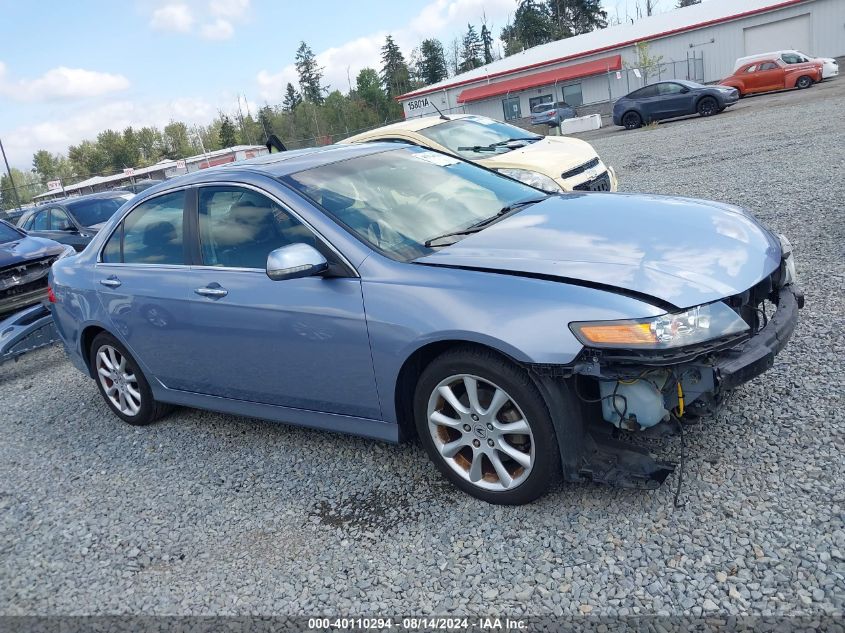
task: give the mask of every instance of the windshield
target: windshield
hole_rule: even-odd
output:
[[[444,234],[462,230],[498,214],[503,208],[528,199],[537,199],[539,192],[531,187],[455,158],[425,149],[408,147],[368,155],[326,165],[293,174],[285,178],[288,183],[322,207],[326,212],[360,239],[391,258],[406,261],[431,253],[435,247],[425,246],[426,241]]]
[[[22,237],[21,233],[12,228],[4,222],[0,222],[0,243],[5,243],[21,239]]]
[[[67,208],[77,220],[81,226],[89,227],[107,221],[132,195],[109,198],[98,198],[76,201],[70,201],[65,204]]]
[[[465,158],[475,160],[489,156],[493,153],[504,153],[514,148],[505,145],[511,140],[525,140],[529,142],[539,141],[542,137],[509,124],[482,117],[466,117],[442,123],[419,131],[423,135]]]

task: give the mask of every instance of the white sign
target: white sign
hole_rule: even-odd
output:
[[[408,108],[411,112],[422,109],[427,109],[431,106],[428,98],[424,97],[407,102]]]
[[[49,191],[57,190],[62,188],[61,180],[53,180],[47,182],[47,187]]]
[[[176,161],[175,165],[177,169],[186,169],[186,164],[185,160],[181,159]]]
[[[132,168],[127,168],[123,169],[123,174],[127,176],[133,176],[134,174],[134,169]]]
[[[616,79],[621,81],[622,75],[620,71],[616,71]]]
[[[637,78],[641,78],[642,76],[639,69],[636,68],[632,70]]]

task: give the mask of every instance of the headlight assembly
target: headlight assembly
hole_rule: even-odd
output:
[[[528,185],[550,193],[559,193],[563,191],[562,187],[551,178],[541,173],[529,170],[510,168],[497,169],[502,174],[520,181]]]
[[[570,324],[571,331],[585,346],[597,348],[644,349],[671,349],[743,333],[749,330],[748,324],[726,304],[719,301],[675,313],[669,313],[652,318],[610,321],[576,322]]]
[[[795,260],[791,243],[783,234],[779,234],[778,237],[781,245],[783,266],[782,271],[781,286],[797,283],[797,273],[795,265]]]

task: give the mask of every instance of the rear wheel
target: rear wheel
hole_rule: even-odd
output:
[[[811,86],[813,82],[812,78],[808,76],[801,76],[796,83],[796,87],[799,89],[805,89]]]
[[[711,116],[717,113],[719,110],[718,102],[712,97],[704,97],[698,102],[697,111],[700,116],[705,117]]]
[[[492,352],[467,348],[445,353],[433,361],[424,371],[417,385],[415,396],[415,419],[419,436],[430,457],[440,471],[457,487],[475,497],[491,503],[512,505],[528,503],[543,494],[560,473],[560,458],[554,429],[544,400],[524,370]]]
[[[636,129],[642,126],[643,123],[642,118],[638,113],[634,112],[629,112],[624,115],[622,119],[622,123],[625,128],[629,130]]]
[[[136,362],[121,343],[110,334],[103,332],[94,337],[90,351],[90,364],[94,371],[96,383],[106,403],[116,415],[126,422],[133,425],[146,425],[156,420],[169,411],[171,406],[156,402],[153,398],[149,384]]]

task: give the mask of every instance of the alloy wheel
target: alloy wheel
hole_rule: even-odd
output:
[[[713,99],[709,98],[704,98],[701,102],[698,109],[700,116],[710,116],[716,113],[718,107],[716,103]]]
[[[98,350],[96,356],[96,366],[97,376],[106,396],[112,405],[121,413],[128,416],[134,416],[138,414],[141,408],[142,398],[137,378],[127,365],[126,358],[121,352],[111,345],[103,345]]]
[[[487,490],[500,491],[513,489],[525,481],[534,466],[535,446],[530,424],[517,404],[505,390],[488,380],[470,374],[457,374],[442,380],[430,395],[427,411],[428,427],[435,446],[443,460],[457,473],[471,484]]]

